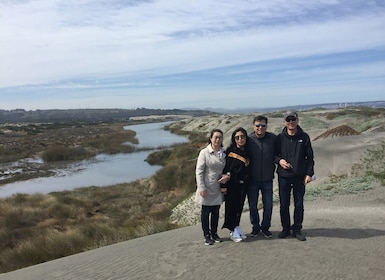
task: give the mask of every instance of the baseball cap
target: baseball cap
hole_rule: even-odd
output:
[[[287,111],[284,115],[284,117],[285,121],[287,117],[292,116],[296,118],[298,118],[298,115],[296,111]]]

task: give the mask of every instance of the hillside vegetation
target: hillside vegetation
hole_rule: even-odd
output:
[[[82,188],[72,191],[58,192],[45,195],[28,195],[20,194],[0,200],[0,273],[43,262],[137,237],[171,229],[184,224],[183,219],[193,213],[195,208],[186,208],[186,203],[195,189],[195,164],[199,150],[207,144],[210,129],[219,128],[225,132],[225,146],[229,143],[231,132],[240,125],[251,132],[252,121],[255,114],[245,115],[218,115],[187,118],[176,122],[168,127],[171,131],[189,136],[190,143],[177,145],[172,148],[151,154],[147,162],[163,164],[163,168],[150,178],[129,183],[106,187],[96,187]],[[326,196],[338,192],[351,192],[362,191],[376,180],[384,184],[385,164],[383,160],[385,153],[384,135],[385,131],[385,113],[384,109],[359,108],[342,110],[316,110],[300,112],[300,124],[312,138],[316,156],[316,169],[317,179],[311,186],[314,196]],[[268,130],[279,134],[283,126],[283,112],[268,113],[269,120]],[[359,135],[336,135],[330,132],[328,137],[316,138],[341,125],[345,125],[357,131]],[[341,142],[348,149],[339,151],[331,149]],[[184,211],[178,211],[170,223],[170,216],[182,204]],[[333,162],[336,157],[347,158],[342,166],[339,161]],[[355,152],[359,158],[351,157]]]
[[[108,245],[126,240],[175,228],[179,225],[169,223],[170,210],[194,190],[194,172],[196,157],[199,150],[206,141],[205,137],[198,134],[193,133],[189,135],[190,143],[175,145],[173,148],[151,154],[147,160],[154,164],[164,164],[163,168],[150,178],[129,183],[105,187],[91,187],[81,188],[71,191],[56,192],[45,195],[37,194],[33,195],[19,194],[0,200],[0,272],[5,272]]]

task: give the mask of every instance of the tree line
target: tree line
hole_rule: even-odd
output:
[[[58,123],[67,122],[81,122],[85,123],[94,122],[104,122],[127,121],[132,117],[158,115],[162,116],[173,115],[182,115],[201,116],[215,114],[214,112],[205,110],[191,110],[169,109],[159,109],[138,108],[134,109],[61,109],[39,110],[30,110],[28,111],[23,109],[5,110],[0,110],[0,123],[29,123],[60,122]]]

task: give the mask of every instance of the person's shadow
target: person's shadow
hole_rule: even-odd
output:
[[[366,229],[352,228],[348,229],[344,228],[311,228],[313,229],[309,229],[303,230],[307,237],[330,237],[334,238],[353,239],[361,239],[374,237],[381,236],[385,236],[385,230],[373,229]]]

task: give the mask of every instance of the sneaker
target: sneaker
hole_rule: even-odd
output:
[[[243,232],[240,227],[241,226],[237,226],[234,230],[235,232],[236,230],[238,234],[243,240],[247,238],[247,237]]]
[[[235,242],[241,242],[243,240],[240,236],[236,231],[232,231],[234,232],[230,232],[230,239]]]
[[[216,234],[212,234],[211,239],[216,243],[221,243],[222,241],[220,237]]]
[[[285,237],[290,236],[290,231],[286,230],[282,230],[279,234],[278,232],[278,238],[287,238]]]
[[[205,245],[213,245],[214,243],[214,241],[209,237],[211,236],[205,236]]]
[[[253,237],[258,236],[260,232],[259,230],[253,229],[250,235]]]
[[[261,231],[265,238],[271,238],[272,237],[272,233],[267,229],[262,229],[262,231]]]
[[[300,241],[306,241],[306,238],[304,234],[300,232],[293,232],[293,236],[299,240]]]

